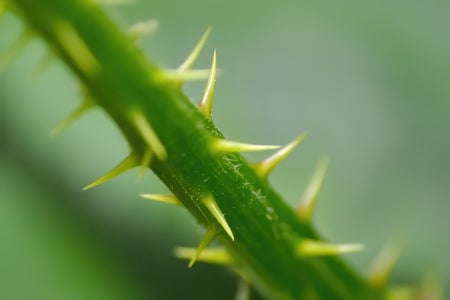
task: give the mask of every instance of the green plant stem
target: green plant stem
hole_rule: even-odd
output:
[[[321,240],[310,222],[300,220],[295,213],[240,154],[217,152],[212,146],[214,139],[223,137],[209,118],[204,116],[179,89],[175,81],[164,75],[163,71],[144,57],[143,53],[119,30],[97,6],[86,0],[14,0],[13,3],[32,29],[45,38],[52,49],[65,61],[95,100],[95,104],[103,108],[119,128],[128,142],[133,155],[142,158],[148,149],[148,144],[136,125],[134,115],[139,114],[150,124],[167,153],[167,159],[153,158],[151,168],[198,221],[207,227],[216,229],[222,242],[233,259],[233,267],[246,278],[265,296],[274,299],[381,299],[385,288],[373,288],[338,257],[301,256],[298,252],[298,245],[304,238]],[[223,213],[234,235],[234,241],[228,237],[201,200],[208,195],[212,195]]]

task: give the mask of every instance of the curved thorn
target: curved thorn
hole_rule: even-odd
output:
[[[274,154],[256,164],[255,167],[256,172],[260,175],[260,177],[264,179],[267,178],[271,171],[289,155],[299,144],[303,141],[307,134],[308,133],[304,132],[293,141],[279,150]]]
[[[323,158],[318,163],[307,187],[304,193],[301,198],[299,207],[297,213],[300,218],[304,220],[311,220],[312,215],[319,196],[320,192],[329,162],[329,158]]]
[[[200,256],[203,250],[209,245],[216,235],[216,231],[212,228],[214,227],[209,227],[207,230],[203,239],[200,243],[196,251],[194,257],[193,255],[189,263],[189,268],[191,268]]]
[[[299,244],[297,250],[299,255],[306,256],[321,256],[338,255],[342,254],[355,252],[363,250],[364,246],[360,244],[330,244],[326,242],[319,241],[307,239],[303,239]]]
[[[212,196],[206,196],[203,200],[203,202],[206,207],[221,226],[230,238],[234,241],[234,237],[233,233],[226,220],[223,213],[222,212],[216,202]]]
[[[228,265],[232,264],[232,259],[225,249],[221,248],[212,248],[208,249],[204,249],[196,261],[215,264]],[[196,248],[182,247],[176,247],[174,253],[175,251],[175,256],[182,259],[186,259],[191,260],[195,254],[197,250]]]
[[[169,204],[180,205],[181,207],[182,203],[173,195],[169,194],[140,194],[139,196],[145,199],[147,199],[161,202]]]
[[[67,116],[57,124],[55,126],[50,132],[49,135],[51,137],[55,137],[70,126],[76,121],[90,109],[94,106],[93,102],[89,100],[84,100],[79,107]]]
[[[25,48],[30,41],[32,37],[32,32],[28,29],[24,29],[4,53],[1,54],[0,59],[0,71],[1,71],[7,68],[21,53]]]
[[[212,147],[214,151],[221,152],[242,152],[261,151],[275,149],[280,148],[280,146],[276,145],[258,145],[242,143],[223,139],[218,138],[213,140]]]
[[[211,27],[209,27],[202,36],[194,48],[185,61],[181,64],[177,70],[179,72],[183,72],[192,68],[198,59],[199,56],[209,36],[211,31]]]
[[[90,184],[83,188],[83,190],[86,190],[94,187],[104,183],[121,174],[139,165],[139,161],[138,159],[134,153],[133,153],[128,156],[121,162],[115,167],[104,175]]]
[[[154,19],[150,19],[150,20],[138,22],[129,27],[128,32],[128,34],[133,41],[136,41],[140,39],[145,36],[152,35],[158,30],[159,25],[158,21]]]
[[[206,117],[211,118],[212,107],[214,95],[216,79],[217,69],[217,57],[215,49],[214,51],[212,61],[211,68],[207,84],[202,98],[198,106],[200,111],[206,116]]]
[[[167,153],[163,145],[156,134],[151,126],[148,122],[145,117],[141,112],[136,110],[131,115],[131,119],[144,140],[150,148],[161,161],[164,161],[167,157]]]
[[[375,259],[372,265],[369,273],[368,280],[371,285],[379,287],[384,286],[387,282],[394,266],[397,262],[400,256],[402,245],[401,241],[392,241],[385,246]]]

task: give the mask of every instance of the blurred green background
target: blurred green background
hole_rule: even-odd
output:
[[[208,67],[213,49],[217,49],[221,75],[218,82],[213,114],[218,127],[231,139],[256,143],[285,144],[306,129],[309,133],[308,140],[273,173],[271,180],[278,191],[294,206],[301,194],[317,161],[324,155],[331,157],[331,164],[315,217],[315,225],[332,241],[365,243],[365,252],[348,256],[347,260],[360,272],[366,272],[372,258],[391,238],[402,237],[406,245],[392,280],[394,284],[418,283],[426,274],[432,274],[446,286],[450,286],[450,135],[450,2],[446,1],[270,1],[142,0],[132,5],[107,9],[123,29],[135,22],[155,17],[160,23],[158,34],[140,43],[151,59],[166,67],[176,67],[185,57],[208,26],[213,26],[213,33],[199,63],[200,67]],[[178,245],[195,246],[203,231],[183,209],[145,201],[136,196],[141,192],[164,193],[167,189],[149,172],[137,182],[135,170],[93,190],[81,192],[81,188],[110,168],[127,154],[126,144],[114,126],[100,110],[93,111],[57,138],[50,139],[47,134],[57,122],[78,105],[80,96],[76,80],[62,63],[57,61],[41,77],[30,76],[31,71],[47,47],[37,38],[13,64],[0,73],[0,299],[232,299],[237,279],[228,271],[218,267],[199,264],[188,270],[186,262],[173,258],[172,249]],[[0,22],[0,54],[10,45],[24,25],[15,17],[7,13]],[[204,82],[187,85],[186,91],[195,102],[199,99]],[[252,155],[247,158],[253,162],[262,156]]]

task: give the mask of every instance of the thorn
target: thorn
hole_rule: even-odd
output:
[[[137,175],[137,180],[140,180],[142,176],[143,176],[145,171],[150,165],[151,161],[153,157],[153,152],[149,149],[147,149],[144,153],[141,163],[141,167]]]
[[[70,126],[76,121],[85,113],[94,106],[93,102],[89,100],[84,100],[79,107],[67,116],[62,120],[50,131],[49,136],[51,137],[55,137]]]
[[[205,32],[200,39],[192,51],[187,58],[180,66],[177,70],[179,72],[184,72],[188,70],[193,69],[192,68],[198,59],[199,56],[209,36],[211,31],[211,27],[210,26]]]
[[[370,269],[368,279],[369,283],[373,286],[379,287],[384,286],[387,282],[394,266],[397,262],[400,256],[401,251],[402,247],[402,243],[398,240],[395,240],[388,243],[377,256],[374,261]]]
[[[240,280],[238,284],[238,286],[234,300],[250,300],[250,288],[249,284],[245,281],[244,280]]]
[[[280,148],[280,146],[274,145],[259,145],[249,144],[231,141],[218,138],[214,140],[212,144],[213,150],[220,152],[242,152],[261,151],[275,149]]]
[[[211,70],[207,69],[185,70],[181,72],[177,70],[172,70],[168,69],[170,70],[164,70],[162,71],[165,77],[176,82],[187,81],[193,81],[204,80],[208,78]]]
[[[303,256],[321,256],[336,255],[355,252],[363,250],[364,246],[360,244],[330,244],[326,242],[319,241],[307,239],[303,239],[299,244],[298,249],[298,253]]]
[[[307,187],[304,193],[301,198],[299,207],[297,211],[298,216],[303,220],[307,221],[311,220],[312,215],[316,204],[318,199],[325,175],[329,162],[329,158],[323,158],[318,163]]]
[[[229,237],[234,241],[234,235],[225,218],[224,215],[218,206],[216,202],[212,196],[208,196],[203,199],[203,202],[206,207],[222,227]]]
[[[83,188],[83,190],[86,190],[94,187],[104,183],[121,174],[139,165],[139,161],[134,153],[133,153],[128,156],[121,162],[115,167],[104,175],[90,184]]]
[[[222,248],[211,248],[209,249],[204,249],[201,253],[197,260],[197,261],[202,262],[216,264],[224,265],[228,265],[232,264],[232,260],[228,253]],[[182,259],[186,259],[191,260],[193,256],[195,256],[197,250],[196,248],[182,247],[176,247],[175,250],[175,256]]]
[[[128,30],[128,34],[133,41],[136,41],[140,39],[145,36],[152,35],[158,30],[159,26],[159,25],[158,21],[154,19],[150,19],[150,20],[139,22],[132,25]]]
[[[166,194],[140,194],[139,196],[146,199],[157,201],[170,204],[179,205],[181,206],[182,204],[174,195]]]
[[[44,72],[56,58],[52,51],[46,51],[39,60],[38,62],[32,70],[30,74],[32,78],[36,79],[36,78],[44,73]]]
[[[216,231],[211,227],[209,228],[208,228],[203,239],[200,243],[196,251],[194,257],[193,255],[189,263],[189,268],[191,268],[200,256],[203,250],[209,245],[216,235]]]
[[[289,155],[304,139],[308,133],[303,133],[293,141],[279,150],[274,154],[263,160],[259,162],[255,165],[256,172],[260,175],[260,177],[264,179],[267,178],[271,171]]]
[[[167,159],[167,153],[163,145],[156,134],[151,126],[147,121],[145,117],[142,113],[138,111],[134,111],[131,117],[132,120],[144,140],[150,148],[155,154],[159,160],[163,161]]]
[[[4,53],[1,54],[0,59],[0,71],[2,71],[8,67],[23,51],[32,38],[32,34],[30,30],[28,29],[24,29],[19,35]]]
[[[214,95],[216,79],[217,69],[217,57],[215,49],[214,51],[211,66],[210,72],[206,87],[202,98],[198,106],[200,111],[206,116],[206,117],[211,118],[212,107]]]
[[[96,57],[91,50],[86,44],[74,27],[66,21],[62,20],[55,20],[53,25],[53,29],[55,34],[60,41],[62,49],[66,54],[81,71],[84,72],[84,75],[94,77],[100,72],[101,68],[100,62],[98,61]]]

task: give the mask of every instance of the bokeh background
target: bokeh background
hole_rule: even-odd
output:
[[[217,49],[221,73],[217,87],[214,119],[225,135],[235,140],[257,143],[285,144],[306,129],[309,133],[307,140],[271,175],[271,183],[293,206],[300,196],[317,161],[326,154],[332,160],[314,222],[325,236],[335,242],[360,242],[366,244],[366,251],[345,257],[359,272],[366,272],[373,257],[389,240],[399,238],[404,241],[404,251],[392,277],[393,284],[416,284],[429,274],[448,287],[450,283],[450,57],[450,1],[305,1],[141,0],[131,5],[107,9],[123,30],[135,22],[153,18],[160,23],[159,33],[142,41],[141,46],[151,59],[166,67],[176,67],[185,57],[207,27],[212,26],[213,32],[199,63],[200,67],[208,67],[213,49]],[[57,122],[78,105],[80,96],[76,80],[63,64],[56,60],[45,73],[37,77],[29,74],[47,47],[37,38],[25,50],[14,63],[0,73],[0,299],[232,299],[237,281],[232,273],[219,267],[198,264],[188,270],[186,262],[173,258],[173,248],[178,245],[196,246],[203,231],[184,210],[140,199],[137,195],[142,192],[165,193],[165,187],[149,172],[138,182],[133,171],[95,189],[84,192],[80,189],[110,168],[127,154],[127,146],[115,127],[100,110],[94,110],[57,138],[50,139],[47,134]],[[4,52],[23,28],[23,23],[9,13],[0,20],[0,53]],[[204,83],[192,83],[185,88],[194,102],[199,99]],[[249,160],[261,159],[260,155],[248,155]]]

